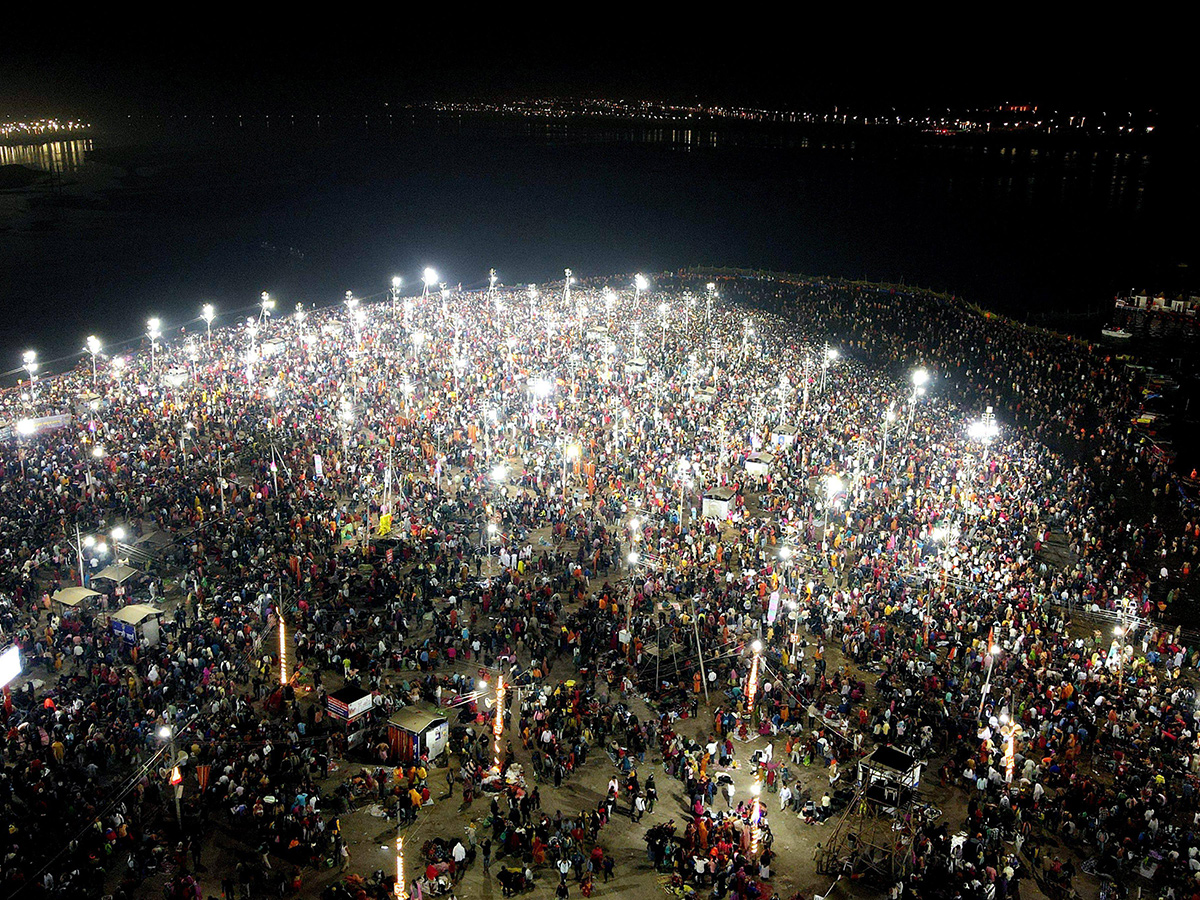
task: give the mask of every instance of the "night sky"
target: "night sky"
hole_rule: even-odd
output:
[[[389,102],[534,96],[595,96],[818,109],[840,104],[913,111],[928,107],[985,105],[1017,101],[1082,108],[1155,109],[1185,121],[1195,112],[1186,53],[1176,52],[1171,23],[1128,23],[1099,37],[1078,21],[1050,29],[1045,22],[1014,19],[1014,9],[976,10],[986,26],[949,31],[945,22],[915,23],[911,19],[833,24],[815,22],[797,7],[782,21],[765,14],[738,20],[711,19],[686,25],[660,16],[627,15],[606,6],[601,28],[564,11],[508,29],[469,22],[467,8],[454,24],[405,19],[378,23],[355,11],[353,22],[339,23],[327,8],[303,27],[292,24],[304,14],[290,12],[257,28],[244,17],[205,13],[202,21],[157,30],[149,20],[126,26],[106,17],[90,21],[41,19],[26,26],[0,29],[0,117],[71,114],[96,118],[134,114],[171,114],[372,111]]]

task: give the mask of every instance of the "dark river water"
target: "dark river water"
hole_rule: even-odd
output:
[[[136,337],[151,313],[176,327],[195,317],[204,301],[227,313],[250,307],[268,289],[286,312],[296,304],[335,304],[348,289],[363,297],[382,292],[396,273],[412,286],[425,265],[434,265],[451,284],[480,285],[493,265],[506,283],[542,282],[559,276],[567,265],[579,275],[668,270],[690,265],[724,265],[907,283],[950,291],[1007,314],[1081,331],[1098,329],[1116,291],[1187,288],[1197,181],[1187,156],[1144,141],[1087,146],[993,136],[985,140],[776,130],[459,119],[429,116],[344,122],[171,122],[99,127],[88,139],[31,147],[0,147],[0,161],[56,173],[32,187],[0,188],[0,287],[5,323],[0,344],[0,372],[18,367],[21,350],[34,346],[46,361],[77,352],[91,332],[109,344]]]

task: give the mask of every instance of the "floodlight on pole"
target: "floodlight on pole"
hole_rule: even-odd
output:
[[[634,276],[635,300],[635,306],[640,298],[641,293],[647,290],[649,286],[649,282],[643,274],[639,273]]]
[[[407,900],[408,895],[406,885],[403,856],[403,840],[402,836],[397,836],[395,846],[396,876],[396,881],[394,887],[394,895],[397,900]]]
[[[216,316],[214,305],[210,303],[207,303],[202,306],[201,313],[201,317],[206,325],[206,334],[207,340],[211,350],[211,324]]]
[[[161,321],[159,317],[150,317],[147,322],[147,335],[151,341],[152,361],[152,369],[154,365],[158,339],[161,337]]]
[[[285,686],[288,684],[287,667],[286,628],[281,611],[279,614],[278,637],[279,643],[279,669],[280,685]]]
[[[93,386],[95,388],[97,379],[96,358],[102,351],[102,345],[98,337],[94,335],[89,335],[86,339],[86,343],[83,349],[91,355],[91,359],[93,372]]]
[[[423,272],[422,276],[423,288],[423,298],[427,297],[429,292],[429,288],[439,283],[438,272],[433,267],[426,267]]]

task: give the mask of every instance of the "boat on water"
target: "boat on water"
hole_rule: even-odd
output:
[[[1120,327],[1109,326],[1102,329],[1101,333],[1103,337],[1116,340],[1127,340],[1132,337],[1132,333]]]

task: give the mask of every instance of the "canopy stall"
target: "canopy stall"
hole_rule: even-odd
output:
[[[108,566],[91,577],[93,581],[99,579],[110,581],[117,585],[123,585],[130,581],[142,573],[137,569],[126,565],[118,564],[114,564]]]
[[[157,646],[160,641],[160,624],[159,619],[164,611],[150,604],[132,604],[117,611],[112,618],[112,629],[126,644],[136,644],[143,636],[150,647]]]
[[[414,705],[401,709],[391,717],[388,723],[388,736],[389,758],[395,761],[408,763],[422,757],[432,761],[445,751],[448,741],[449,732],[447,718],[438,711]]]
[[[705,492],[702,497],[702,516],[706,519],[728,520],[732,514],[735,495],[735,491],[731,489],[722,487],[716,487]]]
[[[748,475],[755,478],[764,478],[769,477],[772,465],[776,458],[775,454],[767,452],[756,452],[747,457],[745,463],[745,470]]]
[[[778,448],[785,449],[792,446],[797,440],[798,431],[795,427],[788,425],[781,425],[772,432],[771,439],[772,445]]]
[[[82,604],[86,604],[101,595],[97,592],[83,587],[72,586],[58,589],[51,597],[52,601],[66,608],[76,608]]]

